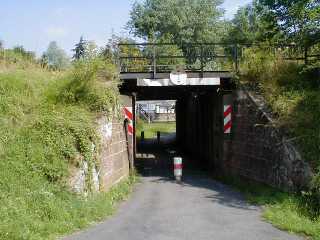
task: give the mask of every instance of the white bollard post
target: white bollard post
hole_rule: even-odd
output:
[[[182,173],[182,158],[180,157],[174,157],[174,174],[175,178],[177,181],[181,181]]]

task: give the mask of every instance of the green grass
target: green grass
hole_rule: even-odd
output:
[[[174,133],[176,130],[176,123],[174,122],[156,122],[150,123],[142,122],[142,120],[139,120],[137,126],[137,137],[140,137],[141,135],[141,131],[144,131],[145,133],[145,138],[149,139],[154,138],[156,138],[157,135],[156,135],[159,130],[161,134],[162,133]]]
[[[257,183],[249,182],[235,178],[224,178],[219,180],[234,187],[245,195],[246,198],[249,202],[263,207],[263,218],[278,228],[290,232],[310,237],[310,239],[316,240],[320,240],[320,218],[312,218],[306,210],[305,201],[302,196],[283,192],[271,187]]]
[[[93,60],[89,62],[80,62],[74,68],[64,72],[54,72],[45,70],[32,63],[24,64],[4,64],[0,62],[0,200],[0,239],[16,240],[27,239],[53,239],[59,235],[63,235],[82,228],[111,214],[114,210],[115,203],[125,198],[131,190],[132,180],[125,181],[107,193],[98,194],[91,192],[91,185],[89,180],[86,187],[87,197],[80,196],[70,192],[68,184],[69,170],[71,165],[76,167],[81,164],[80,154],[89,164],[89,168],[94,163],[98,164],[99,138],[96,133],[96,117],[102,113],[111,114],[115,111],[118,96],[116,78],[114,67],[99,60]],[[92,142],[97,145],[96,153],[91,152]]]
[[[39,180],[37,189],[31,186],[32,192],[28,189],[22,189],[18,196],[14,201],[10,198],[1,199],[3,205],[0,209],[1,214],[0,239],[8,239],[12,240],[17,239],[54,239],[59,236],[65,235],[84,228],[92,224],[101,220],[114,213],[117,203],[127,198],[132,189],[133,180],[129,179],[120,183],[114,187],[107,193],[93,194],[86,198],[71,193],[66,189],[48,184],[45,187]]]

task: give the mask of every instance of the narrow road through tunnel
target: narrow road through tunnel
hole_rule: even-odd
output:
[[[134,120],[133,144],[134,148],[135,164],[139,170],[144,169],[164,170],[171,171],[173,166],[172,158],[176,156],[183,157],[183,166],[185,170],[198,171],[204,171],[212,175],[220,170],[221,162],[223,158],[223,145],[224,141],[223,122],[223,106],[224,92],[223,87],[227,87],[230,82],[230,77],[225,73],[207,72],[209,73],[196,73],[160,74],[157,78],[149,79],[145,75],[133,74],[127,74],[123,76],[123,83],[120,89],[121,93],[133,98],[132,99],[132,107],[134,114]],[[176,129],[175,134],[168,135],[164,136],[159,128],[162,141],[158,143],[154,134],[154,140],[148,139],[141,140],[141,133],[138,132],[139,124],[144,121],[144,125],[150,124],[150,119],[140,119],[145,115],[147,110],[140,107],[144,104],[140,101],[174,101]],[[184,77],[184,82],[176,80]],[[157,156],[161,156],[162,160]]]
[[[136,169],[143,175],[157,174],[172,175],[173,177],[173,157],[182,157],[183,161],[183,173],[184,175],[191,171],[208,170],[208,167],[202,158],[195,157],[191,158],[192,152],[186,151],[187,146],[184,145],[188,142],[186,141],[178,141],[177,136],[177,127],[181,127],[179,122],[150,122],[152,123],[143,122],[143,130],[139,131],[140,120],[139,118],[137,126],[137,149],[135,163]],[[141,132],[144,136],[141,137]]]
[[[167,88],[150,88],[142,90],[136,96],[137,101],[136,104],[136,154],[135,165],[142,174],[152,173],[173,173],[173,157],[183,157],[183,169],[184,175],[193,172],[202,171],[211,174],[219,167],[219,161],[222,156],[223,139],[222,126],[222,97],[219,93],[218,89],[214,87],[194,87],[190,88],[182,87],[171,87]],[[144,115],[152,115],[152,111],[142,108],[148,103],[150,107],[150,102],[140,102],[141,98],[143,100],[158,100],[158,105],[153,106],[156,112],[164,105],[168,105],[168,102],[174,103],[175,117],[174,122],[167,121],[166,117],[159,120],[145,117]]]
[[[224,154],[226,136],[226,124],[231,119],[225,119],[226,94],[230,94],[231,86],[231,76],[230,72],[199,71],[165,72],[159,72],[156,66],[156,57],[153,60],[154,72],[129,72],[130,68],[124,64],[125,71],[121,73],[122,82],[120,89],[121,94],[127,96],[127,107],[132,110],[129,132],[132,141],[128,141],[133,154],[134,165],[142,176],[130,200],[120,206],[119,212],[107,221],[87,231],[72,236],[65,239],[92,239],[96,240],[109,239],[157,239],[161,240],[182,239],[219,239],[268,240],[273,239],[296,240],[300,238],[281,231],[262,221],[260,208],[246,202],[241,194],[224,185],[213,180],[211,176],[217,174],[222,171],[223,161],[227,158]],[[139,125],[137,102],[149,100],[170,100],[175,101],[175,130],[170,134],[161,134],[160,127],[160,142],[154,132],[150,139],[146,131],[143,139]],[[183,177],[181,182],[174,181],[173,174],[173,156],[181,156],[183,160]],[[126,56],[124,60],[135,59],[135,56]]]
[[[131,197],[127,201],[122,204],[116,214],[107,220],[87,230],[69,236],[64,240],[103,240],[107,239],[114,240],[140,240],[144,239],[161,240],[210,240],[214,239],[219,240],[270,240],[274,239],[289,240],[302,240],[302,238],[282,231],[265,222],[261,218],[261,209],[254,205],[247,203],[242,195],[238,192],[225,185],[215,181],[203,174],[194,172],[186,175],[181,183],[173,181],[172,176],[169,172],[158,169],[145,170]],[[169,157],[162,151],[151,150],[155,156],[154,161],[160,161],[165,158]]]

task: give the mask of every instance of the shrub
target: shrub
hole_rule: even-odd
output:
[[[75,62],[71,73],[68,77],[72,80],[66,83],[66,85],[62,86],[61,92],[58,97],[59,101],[70,104],[85,104],[93,111],[101,111],[106,112],[114,110],[113,107],[118,103],[117,94],[118,96],[117,80],[116,69],[112,64],[97,58],[98,59],[82,60]]]
[[[302,192],[302,201],[300,202],[301,208],[307,215],[309,217],[313,220],[316,221],[316,220],[320,220],[320,168],[317,173],[314,176],[310,184],[310,190],[306,192]]]
[[[243,54],[242,59],[240,66],[240,72],[242,81],[245,81],[254,84],[256,84],[264,80],[269,78],[269,74],[272,74],[274,65],[275,57],[268,52],[260,49],[261,48],[249,48],[243,50]]]

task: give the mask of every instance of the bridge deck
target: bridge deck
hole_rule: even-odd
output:
[[[155,77],[153,73],[142,72],[136,73],[138,72],[123,72],[119,75],[122,82],[120,86],[120,90],[121,94],[126,95],[130,95],[135,92],[138,100],[160,100],[177,99],[177,97],[182,96],[191,92],[211,91],[215,92],[219,88],[222,90],[230,90],[233,88],[232,81],[232,73],[225,71],[221,72],[213,71],[205,71],[203,72],[193,71],[191,72],[186,72],[188,79],[195,79],[202,84],[197,84],[175,85],[173,84],[157,86],[158,85],[147,85],[141,84],[141,80],[150,80],[145,82],[154,83],[152,82],[160,83],[162,79],[170,79],[170,72],[164,72],[156,73]],[[207,81],[209,84],[204,83],[201,81],[207,79],[213,80],[217,79],[216,83],[211,84],[210,85],[210,81]]]

